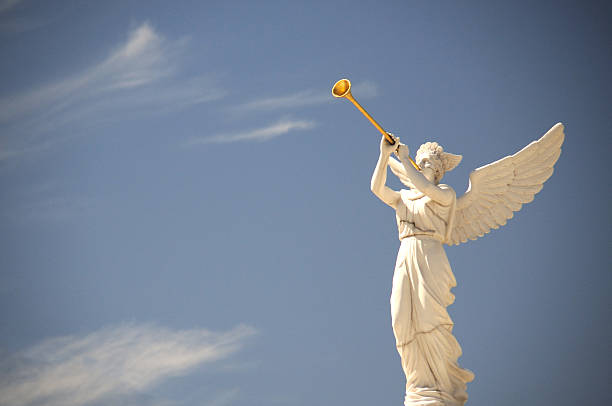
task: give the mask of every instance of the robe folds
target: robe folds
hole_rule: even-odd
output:
[[[467,400],[466,383],[474,379],[473,373],[458,366],[457,361],[461,354],[461,348],[452,333],[453,323],[446,309],[455,300],[450,288],[457,285],[442,244],[452,223],[454,203],[445,207],[417,191],[401,190],[401,199],[396,208],[396,216],[401,243],[394,272],[391,299],[392,326],[406,379],[406,390],[405,405],[452,406],[462,406]],[[445,185],[439,185],[443,188],[450,188]]]

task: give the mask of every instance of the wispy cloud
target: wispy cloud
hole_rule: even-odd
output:
[[[148,23],[143,23],[131,32],[126,41],[115,49],[107,58],[85,70],[66,79],[15,95],[0,98],[0,127],[6,135],[0,159],[6,159],[24,152],[45,148],[61,139],[63,135],[53,134],[54,130],[70,128],[77,124],[93,125],[141,114],[153,114],[213,100],[223,97],[225,93],[215,86],[211,78],[204,76],[187,77],[181,74],[181,60],[189,42],[187,38],[171,41],[161,35]]]
[[[84,336],[71,336],[49,339],[2,362],[0,371],[0,405],[23,406],[27,405],[70,406],[83,405],[108,399],[119,401],[123,395],[128,398],[133,394],[148,390],[165,379],[185,374],[196,367],[231,356],[243,346],[247,338],[254,334],[254,328],[240,326],[224,333],[215,333],[200,329],[176,331],[152,325],[131,325],[106,328]],[[233,391],[225,397],[236,395]],[[219,400],[219,404],[224,404],[224,398]]]
[[[293,131],[298,130],[305,130],[313,128],[315,125],[314,121],[304,120],[300,120],[282,119],[276,123],[266,127],[253,129],[247,131],[236,133],[221,134],[205,137],[192,138],[186,145],[193,145],[215,143],[228,143],[246,141],[265,141],[288,134]]]
[[[257,99],[232,107],[232,110],[237,112],[260,111],[286,110],[301,107],[328,103],[333,100],[330,89],[323,90],[323,89],[316,90],[308,89],[282,96],[266,97]],[[373,82],[361,82],[352,86],[359,98],[375,97],[378,93],[378,88]]]
[[[304,106],[324,103],[330,101],[330,95],[321,91],[306,90],[284,96],[269,97],[253,100],[233,107],[234,110],[239,111],[256,111],[273,110],[286,109]]]

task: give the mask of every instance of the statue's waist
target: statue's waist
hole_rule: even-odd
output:
[[[403,241],[411,238],[420,239],[427,239],[436,240],[440,242],[444,242],[444,238],[442,235],[435,233],[416,233],[412,234],[400,235],[400,240]]]
[[[406,221],[401,221],[399,229],[399,239],[404,240],[408,238],[427,239],[434,239],[443,242],[445,237],[440,233],[434,230],[424,230],[420,229],[413,223]]]

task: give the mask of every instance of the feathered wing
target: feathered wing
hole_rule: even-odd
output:
[[[554,165],[561,154],[561,146],[564,140],[564,126],[559,122],[538,140],[531,143],[515,154],[479,168],[471,172],[469,186],[465,194],[457,199],[453,226],[447,244],[454,245],[465,242],[469,239],[473,240],[485,234],[506,224],[507,220],[513,217],[514,212],[520,210],[523,204],[530,202],[534,199],[535,194],[541,190],[545,181],[552,175]]]
[[[410,181],[403,165],[401,162],[390,156],[388,163],[391,170],[399,179],[404,185],[411,189],[415,188]]]

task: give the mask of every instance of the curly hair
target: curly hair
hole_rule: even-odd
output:
[[[416,160],[419,161],[419,156],[427,154],[431,156],[436,160],[438,164],[434,165],[436,182],[439,182],[445,173],[453,169],[458,165],[462,158],[462,156],[444,152],[443,147],[436,142],[426,142],[419,147],[416,154]]]

